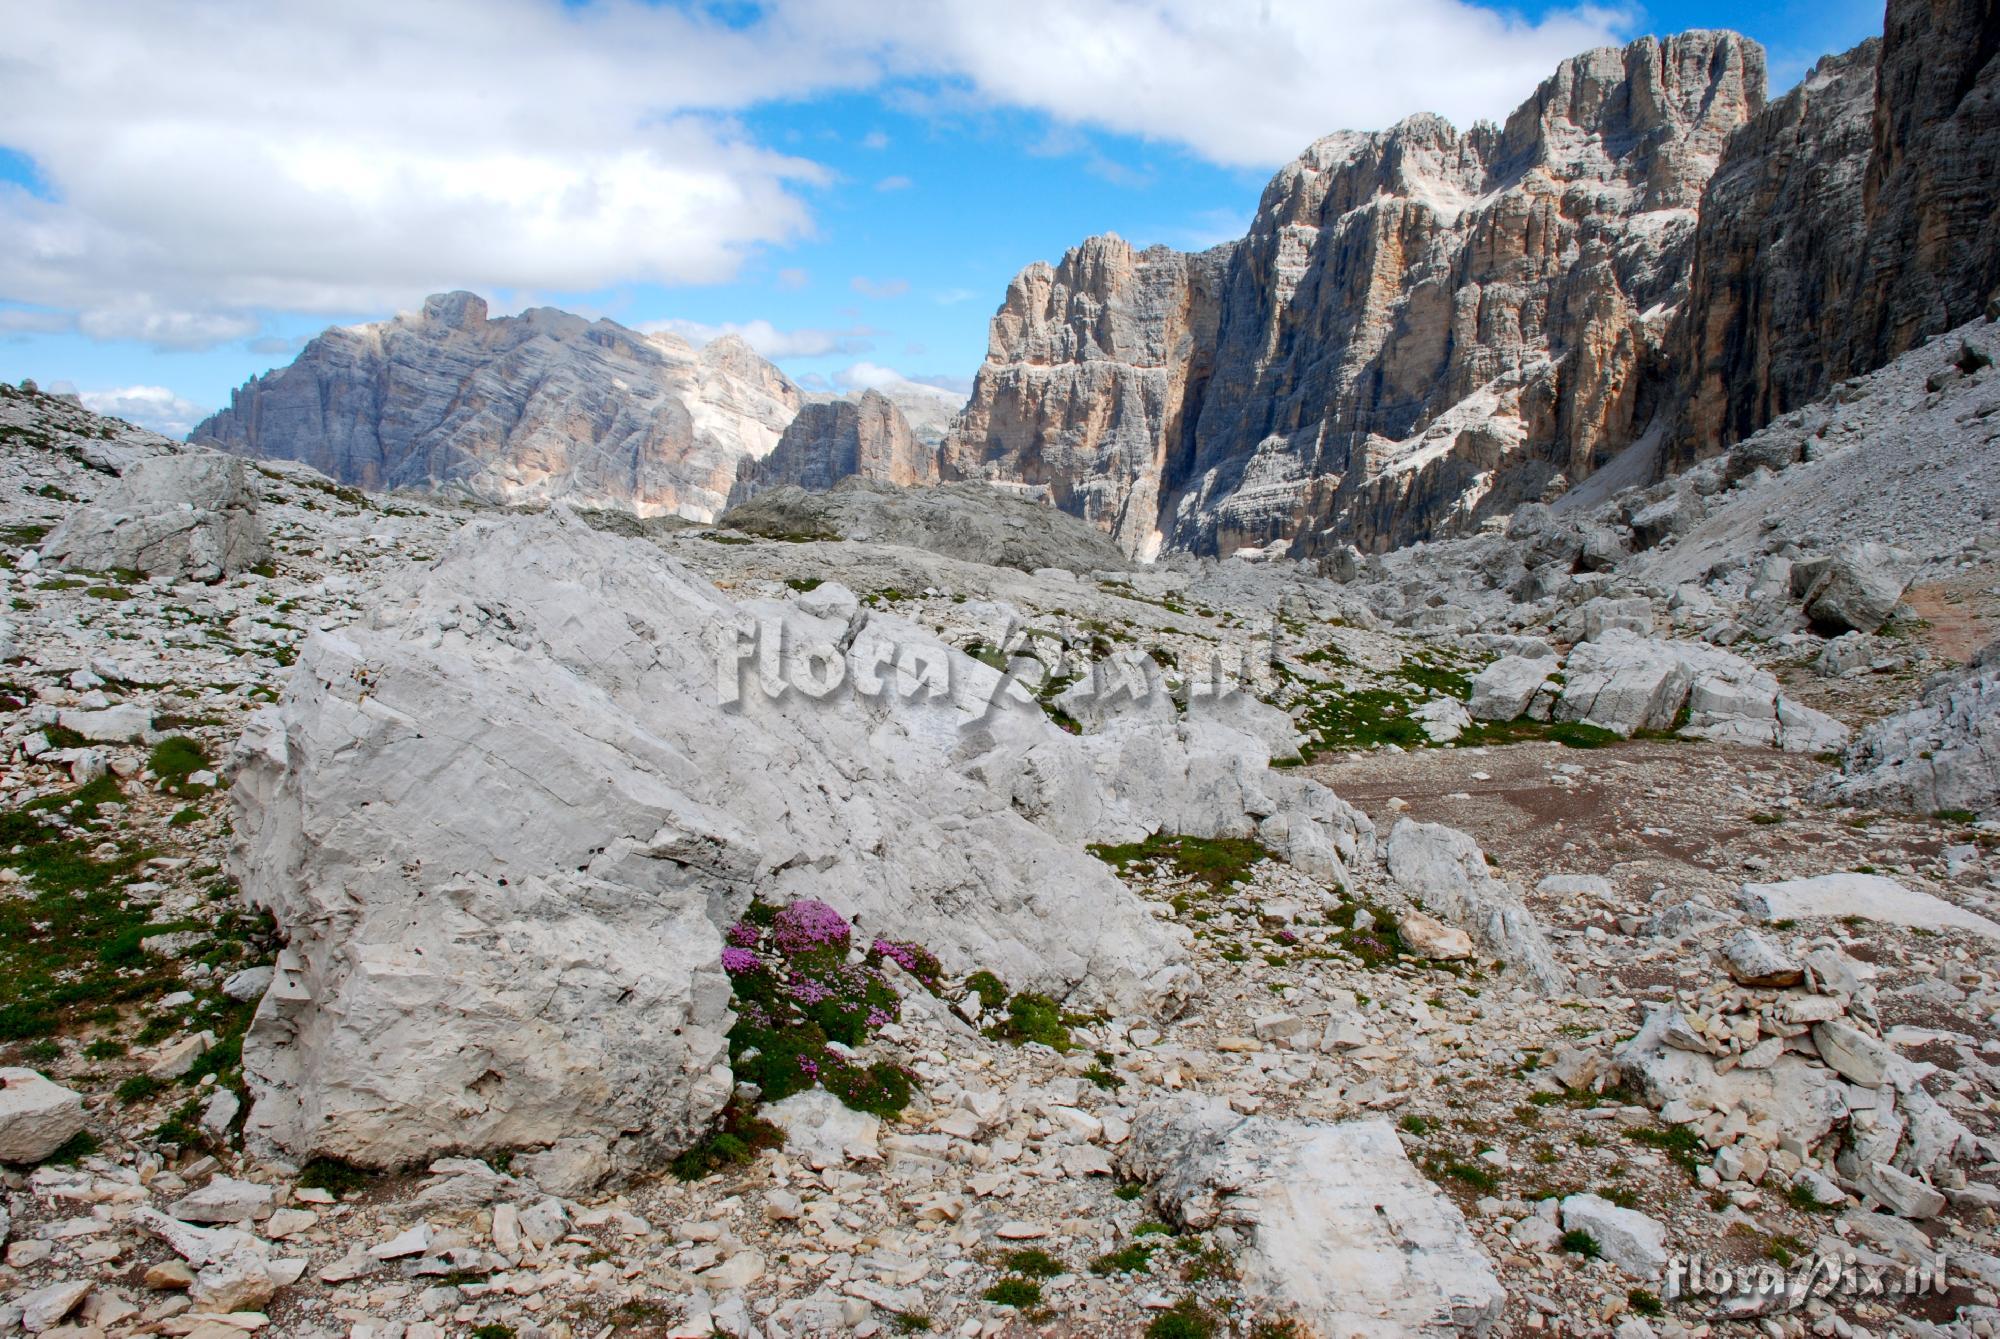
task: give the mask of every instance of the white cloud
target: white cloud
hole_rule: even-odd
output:
[[[1524,99],[1560,60],[1590,47],[1615,43],[1636,8],[1588,5],[1553,11],[1536,21],[1458,0],[1261,0],[1257,5],[1196,0],[959,0],[788,0],[782,22],[834,42],[871,32],[891,70],[963,81],[990,103],[1038,109],[1061,121],[1179,144],[1224,166],[1271,167],[1286,162],[1315,138],[1337,129],[1380,129],[1415,111],[1435,111],[1463,126],[1480,117],[1499,118]]]
[[[796,187],[829,179],[817,165],[758,146],[720,114],[813,87],[872,81],[876,65],[853,47],[813,49],[776,30],[740,30],[695,14],[623,0],[572,10],[541,0],[353,0],[337,5],[258,5],[245,0],[166,6],[147,0],[27,0],[10,7],[0,100],[0,142],[31,157],[48,197],[0,183],[0,298],[70,310],[86,333],[184,348],[254,334],[260,310],[361,314],[394,309],[442,287],[588,290],[629,282],[709,282],[730,278],[748,249],[804,236],[811,222]]]
[[[812,357],[865,352],[874,347],[870,338],[875,332],[862,325],[842,330],[804,328],[782,329],[763,319],[739,323],[708,324],[684,319],[673,318],[641,324],[638,328],[647,333],[666,331],[701,345],[725,334],[736,334],[764,358]]]
[[[849,283],[852,290],[872,300],[887,300],[901,297],[909,291],[910,285],[906,279],[894,278],[879,281],[866,276],[854,276]]]
[[[32,160],[36,190],[0,182],[0,300],[58,311],[85,333],[184,349],[256,335],[269,311],[353,318],[412,306],[424,293],[450,287],[576,293],[628,284],[724,282],[750,253],[812,235],[807,190],[834,180],[823,167],[756,142],[732,114],[839,89],[873,89],[1041,111],[1060,127],[1098,128],[1182,146],[1219,164],[1271,168],[1334,128],[1378,128],[1416,110],[1438,111],[1459,122],[1506,113],[1568,54],[1612,40],[1626,13],[1584,5],[1528,19],[1458,0],[1260,0],[1259,5],[1160,0],[770,0],[748,24],[721,21],[706,7],[608,0],[572,7],[545,0],[356,0],[336,5],[259,4],[252,0],[15,0],[0,71],[0,142]],[[1091,170],[1142,182],[1148,172],[1109,161],[1077,136]],[[858,143],[887,147],[879,130]]]
[[[160,386],[136,385],[114,389],[81,392],[80,397],[87,408],[96,413],[116,417],[173,438],[184,438],[210,411]]]
[[[961,401],[970,390],[971,380],[938,376],[911,377],[889,367],[865,361],[859,361],[834,373],[832,385],[844,393],[870,389],[885,391],[894,390],[935,396],[942,400]]]
[[[876,182],[875,189],[879,192],[894,192],[908,189],[914,185],[912,178],[900,174],[885,177]]]
[[[802,268],[791,267],[778,270],[776,276],[776,284],[781,290],[792,291],[802,290],[810,285],[810,273]]]

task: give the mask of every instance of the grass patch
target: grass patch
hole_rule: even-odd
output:
[[[1696,1176],[1705,1158],[1706,1148],[1690,1125],[1663,1127],[1643,1127],[1625,1130],[1626,1138],[1663,1151],[1692,1178]]]
[[[1039,1043],[1059,1052],[1067,1052],[1071,1045],[1069,1030],[1060,1007],[1046,996],[1030,993],[1017,993],[1007,1001],[1007,1017],[987,1030],[987,1035],[1016,1044]]]
[[[299,1172],[298,1186],[323,1190],[339,1198],[364,1190],[375,1180],[376,1173],[336,1158],[323,1156],[310,1159]]]
[[[1602,1254],[1601,1246],[1590,1232],[1580,1229],[1572,1229],[1563,1233],[1559,1243],[1561,1249],[1566,1252],[1576,1254],[1589,1259],[1599,1259]]]
[[[1174,834],[1156,833],[1139,843],[1089,846],[1090,852],[1122,873],[1137,863],[1166,862],[1181,875],[1204,885],[1214,894],[1245,882],[1256,863],[1273,857],[1272,852],[1251,838],[1200,838]]]
[[[1092,1273],[1102,1276],[1117,1274],[1137,1274],[1150,1272],[1151,1255],[1157,1248],[1156,1244],[1134,1242],[1118,1250],[1107,1253],[1092,1261],[1089,1267]]]
[[[1155,1317],[1145,1331],[1146,1339],[1212,1339],[1217,1332],[1217,1322],[1192,1295],[1182,1297],[1174,1306]]]
[[[1039,1284],[1029,1279],[1011,1277],[1001,1279],[982,1293],[984,1300],[1000,1305],[1021,1309],[1037,1305],[1041,1300],[1041,1289]]]
[[[1003,1258],[1002,1267],[1007,1273],[1040,1279],[1053,1278],[1067,1272],[1067,1268],[1062,1262],[1045,1251],[1037,1248],[1029,1248],[1010,1252]]]

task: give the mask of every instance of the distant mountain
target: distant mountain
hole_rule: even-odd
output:
[[[724,507],[740,461],[769,454],[801,406],[801,393],[784,374],[731,335],[697,348],[671,333],[642,334],[608,320],[591,321],[547,307],[489,320],[485,302],[470,293],[456,292],[428,298],[420,313],[374,324],[328,330],[311,342],[291,365],[254,379],[232,395],[231,406],[196,427],[190,439],[253,457],[300,459],[345,483],[367,488],[455,488],[492,501],[525,502],[565,499],[580,505],[709,521]]]
[[[845,478],[858,477],[900,486],[935,483],[939,477],[936,446],[917,442],[902,412],[886,394],[870,388],[856,400],[832,400],[806,404],[785,431],[776,448],[761,460],[743,460],[728,502],[733,507],[768,489],[790,485],[813,491],[826,491]]]

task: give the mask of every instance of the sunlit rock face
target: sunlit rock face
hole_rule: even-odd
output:
[[[1382,133],[1338,133],[1318,141],[1270,182],[1246,238],[1195,256],[1101,237],[1018,275],[992,324],[988,358],[946,447],[948,472],[1048,484],[1060,506],[1098,522],[1136,556],[1167,548],[1219,553],[1281,541],[1308,555],[1349,543],[1375,549],[1460,529],[1583,478],[1634,438],[1651,408],[1646,377],[1684,296],[1700,197],[1732,134],[1763,108],[1763,51],[1734,33],[1698,32],[1585,53],[1567,62],[1500,126],[1482,123],[1463,133],[1435,116],[1415,116]]]

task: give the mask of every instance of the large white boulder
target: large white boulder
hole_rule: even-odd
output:
[[[1469,834],[1446,826],[1402,819],[1392,831],[1385,848],[1389,874],[1426,912],[1467,931],[1488,952],[1527,973],[1547,991],[1566,989],[1570,975],[1556,960],[1540,928],[1513,886],[1494,876],[1479,845]]]
[[[1944,928],[1962,929],[2000,941],[2000,924],[1921,890],[1912,889],[1885,876],[1844,871],[1817,876],[1770,883],[1743,883],[1736,900],[1752,917],[1765,922],[1810,918],[1837,918],[1852,917],[1929,930]]]
[[[953,975],[981,969],[1085,1007],[1175,1009],[1196,984],[1180,943],[1081,844],[1166,830],[1247,836],[1279,818],[1296,852],[1339,860],[1373,852],[1367,821],[1307,779],[1266,770],[1260,742],[1211,721],[1119,722],[1081,739],[1056,728],[1026,694],[917,626],[875,610],[732,601],[649,544],[604,535],[561,513],[469,526],[433,567],[382,592],[372,621],[309,639],[282,703],[259,716],[238,752],[233,866],[248,899],[272,911],[289,940],[244,1046],[251,1138],[379,1166],[450,1153],[560,1145],[564,1164],[630,1170],[686,1147],[728,1096],[728,987],[720,968],[721,931],[750,899],[821,898],[871,934],[927,943]]]
[[[1642,730],[1677,730],[1684,735],[1749,746],[1777,747],[1789,752],[1825,752],[1844,746],[1850,732],[1839,721],[1784,697],[1775,677],[1729,652],[1705,644],[1645,638],[1614,628],[1597,640],[1575,647],[1564,667],[1565,684],[1554,709],[1555,718],[1597,726],[1625,737]]]
[[[1484,668],[1471,680],[1471,692],[1467,707],[1470,715],[1478,720],[1513,721],[1525,714],[1536,694],[1558,669],[1560,663],[1552,657],[1542,658],[1511,655],[1502,657]]]
[[[1803,610],[1815,627],[1831,635],[1851,631],[1873,633],[1891,616],[1920,564],[1914,555],[1896,547],[1872,541],[1843,546],[1819,571],[1804,595]]]
[[[1820,787],[1819,797],[1841,803],[1862,804],[1929,814],[1941,810],[1962,810],[1990,816],[2000,813],[2000,643],[1988,648],[1967,672],[1929,688],[1919,706],[1869,725],[1854,742],[1842,773]]]
[[[1378,1337],[1487,1331],[1504,1305],[1504,1290],[1461,1215],[1410,1163],[1394,1130],[1382,1120],[1336,1124],[1239,1116],[1218,1098],[1180,1098],[1142,1109],[1118,1160],[1125,1174],[1151,1183],[1151,1197],[1165,1215],[1191,1229],[1232,1226],[1244,1242],[1236,1257],[1246,1298],[1319,1334]]]
[[[94,501],[78,509],[43,542],[41,553],[66,568],[88,570],[132,569],[161,580],[220,581],[268,560],[270,549],[250,471],[242,459],[216,452],[190,450],[138,460]]]

